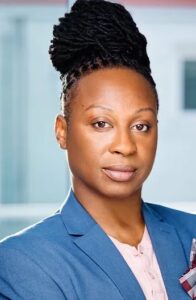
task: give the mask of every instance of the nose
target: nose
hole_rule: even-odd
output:
[[[113,153],[120,154],[123,156],[133,155],[137,150],[136,143],[136,142],[133,135],[130,130],[125,129],[121,129],[117,131],[116,132],[110,145],[110,152]]]

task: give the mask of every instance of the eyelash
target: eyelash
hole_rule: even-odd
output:
[[[131,127],[132,128],[137,128],[133,130],[136,130],[134,131],[143,132],[148,132],[150,130],[151,126],[147,124],[144,124],[141,123],[137,124]],[[108,128],[112,126],[107,122],[103,121],[98,121],[92,124],[93,126],[94,127],[100,129]],[[99,125],[97,124],[102,124],[102,125],[106,124],[110,125],[106,127],[107,126],[100,127],[95,125]],[[140,128],[140,129],[138,128],[139,126]]]
[[[146,124],[137,124],[135,125],[131,128],[136,127],[136,129],[138,125],[138,127],[141,126],[142,126],[142,128],[141,130],[137,129],[137,131],[142,132],[148,132],[150,130],[151,126]],[[144,129],[145,127],[145,130],[142,129]]]
[[[102,123],[103,124],[108,124],[109,126],[109,123],[104,121],[98,121],[92,124],[95,128],[99,128],[99,129],[111,127],[112,126],[103,127],[95,126]]]

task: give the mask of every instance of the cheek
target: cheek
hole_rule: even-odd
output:
[[[154,132],[150,138],[144,141],[141,141],[138,145],[139,152],[143,159],[143,161],[146,165],[147,161],[150,166],[154,161],[155,156],[157,147],[157,132]]]
[[[154,152],[154,156],[156,154],[157,146],[158,138],[158,134],[157,129],[156,129],[153,136],[152,141],[152,151]]]
[[[99,163],[103,154],[105,151],[106,147],[104,147],[104,143],[105,143],[102,137],[97,134],[92,134],[91,131],[86,129],[86,127],[79,127],[75,126],[68,132],[67,139],[67,149],[68,157],[70,168],[75,166],[75,168],[79,167],[83,169],[88,167],[88,169],[91,164],[91,168],[92,167]]]
[[[88,150],[88,154],[89,158],[92,154],[96,155],[100,155],[106,152],[107,150],[112,137],[110,132],[98,132],[89,125],[87,126],[83,125],[80,127],[76,127],[71,131],[75,133],[71,135],[71,139],[70,140],[72,144],[74,143],[78,149],[81,149],[85,154]]]

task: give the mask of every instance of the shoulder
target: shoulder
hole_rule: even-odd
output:
[[[62,249],[66,250],[71,243],[71,239],[69,234],[68,234],[60,213],[56,213],[56,214],[44,219],[37,223],[0,241],[0,260],[1,258],[1,253],[7,249],[11,249],[16,251],[16,257],[18,253],[22,253],[33,260],[34,259],[41,264],[45,261],[47,261],[48,257],[52,260],[55,254],[61,253]]]
[[[57,279],[58,275],[58,269],[57,265],[61,263],[61,253],[66,251],[66,245],[69,245],[67,232],[59,214],[57,213],[28,228],[16,234],[4,239],[0,243],[0,294],[11,299],[65,299],[61,290],[60,283]],[[28,297],[33,294],[32,298]]]
[[[58,284],[40,264],[20,250],[8,247],[5,243],[0,248],[0,266],[1,264],[0,272],[0,299],[38,299],[36,300],[46,299],[50,300],[55,299],[65,299]]]
[[[8,237],[7,237],[0,241],[0,249],[3,247],[9,247],[25,251],[23,252],[28,252],[28,249],[31,249],[32,254],[32,250],[36,250],[38,248],[42,248],[47,247],[48,243],[52,243],[57,242],[55,243],[61,242],[61,238],[68,235],[60,215],[61,214],[57,213],[53,215],[44,219],[39,222],[28,227]]]
[[[177,228],[182,228],[185,230],[187,230],[196,234],[196,229],[195,225],[196,221],[196,214],[190,213],[189,213],[175,209],[174,209],[164,206],[156,204],[149,203],[145,203],[145,206],[149,209],[155,214],[159,216],[162,220],[176,227]]]

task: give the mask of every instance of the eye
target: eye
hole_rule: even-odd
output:
[[[104,121],[98,121],[94,123],[93,122],[93,126],[97,128],[107,128],[111,126],[106,122]]]
[[[150,128],[150,126],[145,124],[137,124],[132,127],[135,131],[144,132],[148,132]]]

